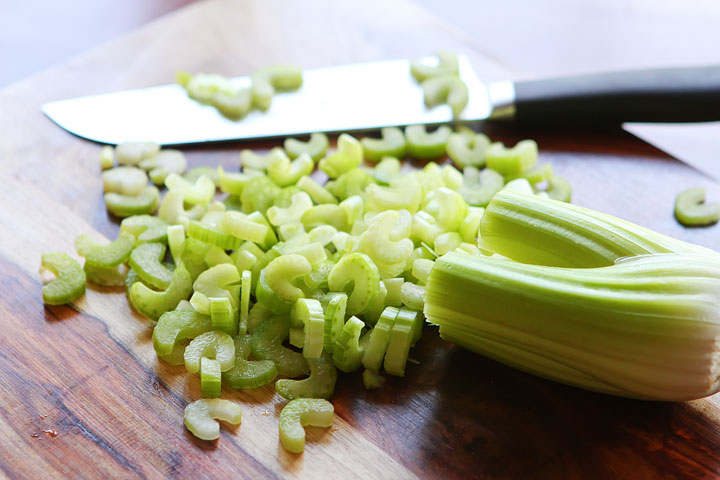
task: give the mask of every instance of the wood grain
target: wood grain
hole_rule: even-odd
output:
[[[73,252],[72,242],[78,233],[95,232],[113,238],[119,226],[104,211],[97,161],[98,147],[65,133],[40,114],[39,105],[54,99],[167,82],[178,69],[243,74],[269,62],[292,61],[307,67],[426,54],[440,45],[469,54],[476,68],[493,78],[513,73],[484,52],[483,46],[423,9],[404,1],[366,1],[361,8],[345,2],[214,1],[199,2],[143,27],[134,34],[0,92],[0,176],[6,183],[0,190],[0,282],[3,293],[0,303],[0,437],[0,471],[12,478],[68,477],[165,478],[176,476],[263,478],[286,477],[319,478],[711,478],[720,473],[719,407],[717,398],[674,404],[631,401],[581,391],[529,376],[442,342],[430,326],[412,354],[421,364],[410,364],[405,378],[390,378],[382,390],[365,392],[358,374],[340,377],[333,400],[337,414],[332,430],[310,429],[307,451],[301,456],[287,454],[277,442],[277,417],[281,403],[271,386],[247,392],[225,391],[223,395],[245,405],[242,426],[222,432],[219,442],[196,441],[182,426],[182,408],[200,395],[197,377],[158,362],[150,343],[151,325],[129,309],[123,293],[92,290],[70,307],[43,307],[37,270],[41,251],[58,250]],[[688,230],[678,227],[671,215],[671,197],[686,185],[704,184],[717,190],[718,184],[621,131],[593,132],[516,131],[495,125],[488,133],[507,142],[530,135],[541,143],[541,157],[574,184],[576,202],[613,213],[676,236],[719,249],[717,229]],[[189,162],[237,168],[237,145],[188,149]]]

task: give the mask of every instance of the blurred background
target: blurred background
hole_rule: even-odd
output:
[[[707,63],[720,63],[720,3],[715,0],[660,1],[652,0],[519,0],[497,1],[447,0],[411,0],[447,22],[464,31],[476,46],[507,65],[513,71],[544,76],[558,74],[588,72],[593,70]],[[189,0],[73,0],[58,1],[38,0],[23,2],[0,0],[0,88],[122,35],[160,16],[193,2]]]

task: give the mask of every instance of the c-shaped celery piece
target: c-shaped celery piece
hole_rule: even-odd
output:
[[[303,453],[305,444],[305,426],[328,427],[332,425],[334,417],[334,409],[332,404],[324,399],[310,399],[298,398],[289,402],[283,409],[280,414],[279,421],[279,430],[280,442],[285,449],[292,453]]]
[[[391,210],[380,213],[371,219],[365,232],[361,235],[355,248],[359,251],[366,254],[375,261],[386,263],[396,263],[404,261],[410,256],[413,250],[413,242],[407,237],[409,233],[409,229],[401,239],[393,235],[393,227],[397,225],[401,219],[401,214],[395,210]],[[405,212],[409,218],[409,213]]]
[[[343,200],[355,195],[362,195],[367,186],[375,182],[374,178],[363,169],[358,168],[354,168],[338,176],[336,180],[327,182],[325,188],[336,197]]]
[[[79,263],[66,254],[61,252],[53,252],[49,253],[43,253],[41,257],[41,267],[50,271],[57,277],[42,287],[43,300],[45,304],[52,305],[59,305],[68,303],[78,298],[85,292],[86,284],[86,276],[82,268]]]
[[[233,120],[237,120],[243,117],[249,112],[252,107],[252,95],[249,88],[242,88],[233,93],[221,92],[216,92],[212,97],[211,104],[223,115]]]
[[[77,237],[75,241],[75,247],[79,254],[85,258],[86,265],[105,268],[114,267],[127,261],[134,246],[135,242],[135,237],[130,234],[121,232],[116,240],[107,245],[100,245],[93,241],[90,235],[84,234]]]
[[[204,357],[200,358],[200,375],[201,395],[206,398],[218,398],[221,394],[222,383],[221,368],[219,363],[217,360]]]
[[[381,129],[382,138],[379,139],[368,137],[361,138],[361,142],[365,159],[374,163],[387,156],[391,157],[404,158],[406,153],[407,144],[403,133],[401,129],[396,127],[386,127]]]
[[[368,308],[374,298],[379,292],[379,284],[380,278],[378,268],[367,255],[356,252],[343,256],[333,268],[328,277],[328,286],[331,291],[343,291],[352,281],[352,291],[349,296],[347,306],[347,314],[352,315],[364,313]]]
[[[139,165],[142,169],[149,171],[149,176],[153,183],[157,185],[162,185],[169,174],[172,173],[180,174],[184,172],[187,167],[187,161],[182,151],[170,149],[166,150],[162,150],[152,157],[141,161]]]
[[[362,362],[366,369],[378,372],[382,364],[390,337],[391,332],[400,309],[393,307],[386,307],[380,316],[375,326],[370,332],[369,342],[362,358]]]
[[[278,149],[278,153],[270,157],[267,168],[268,174],[273,182],[282,187],[295,184],[302,176],[310,174],[314,168],[314,162],[308,154],[302,154],[291,161],[282,149]]]
[[[220,363],[221,371],[225,371],[229,370],[233,367],[235,358],[235,345],[232,337],[226,333],[221,331],[210,331],[201,334],[194,338],[186,348],[184,354],[185,366],[189,373],[199,373],[201,358],[205,357],[215,359]]]
[[[487,166],[504,176],[512,176],[520,174],[534,165],[538,159],[538,147],[536,142],[532,140],[522,140],[511,148],[507,148],[501,142],[496,142],[490,145],[486,152],[486,160]]]
[[[159,290],[163,290],[167,288],[171,281],[173,276],[173,272],[163,265],[162,261],[165,255],[166,247],[164,244],[156,243],[148,243],[137,246],[131,253],[129,259],[129,263],[132,268],[146,284]]]
[[[375,165],[372,172],[372,176],[380,183],[386,185],[399,176],[402,166],[399,159],[391,156],[381,158],[380,162]]]
[[[236,284],[241,281],[241,276],[234,264],[223,263],[214,266],[204,271],[198,276],[193,285],[194,292],[192,297],[191,302],[196,311],[205,314],[210,314],[210,298],[224,297],[228,299],[233,309],[237,309],[239,302],[239,285]]]
[[[146,186],[139,195],[131,196],[111,192],[104,195],[104,200],[108,211],[118,217],[126,217],[134,215],[148,214],[154,212],[159,200],[159,190],[154,186]]]
[[[152,340],[153,346],[157,354],[161,359],[172,354],[176,347],[181,341],[194,338],[203,333],[210,331],[212,329],[210,317],[203,315],[192,310],[176,310],[169,311],[161,315],[153,331]]]
[[[572,193],[572,187],[566,180],[558,176],[552,176],[548,181],[548,186],[547,193],[551,199],[566,202],[570,202]],[[716,217],[720,216],[720,206],[716,206]]]
[[[295,223],[299,223],[306,212],[314,206],[312,200],[308,194],[304,192],[300,192],[292,195],[290,205],[286,208],[281,208],[277,206],[274,206],[267,209],[266,215],[271,224],[277,226]]]
[[[497,193],[503,188],[504,180],[501,174],[491,169],[487,168],[481,171],[474,167],[466,167],[464,170],[464,181],[459,191],[466,202],[470,205],[483,207],[487,206],[494,196]]]
[[[184,422],[189,431],[202,440],[214,440],[219,438],[219,424],[217,420],[225,421],[232,424],[240,424],[242,416],[242,411],[239,406],[227,400],[217,399],[202,399],[187,405],[184,412]]]
[[[436,53],[437,61],[437,65],[431,65],[423,60],[415,60],[411,61],[411,73],[419,83],[429,78],[432,77],[448,75],[457,75],[459,70],[457,55],[451,51],[441,50]]]
[[[262,110],[267,110],[270,106],[276,89],[282,91],[295,90],[301,87],[303,80],[301,68],[291,65],[274,65],[262,69],[258,71],[251,76],[252,81],[251,92],[254,106]]]
[[[361,344],[369,341],[369,337],[366,335],[361,342],[360,336],[362,331],[365,326],[364,322],[353,315],[345,324],[334,344],[333,351],[333,364],[342,371],[348,373],[355,371],[360,367],[366,346]]]
[[[677,195],[675,202],[674,212],[677,219],[682,225],[689,226],[699,226],[710,225],[720,220],[720,203],[715,203],[711,204],[705,203],[706,192],[705,188],[699,187],[695,187],[684,191]]]
[[[331,354],[334,349],[334,343],[342,331],[345,321],[345,316],[348,298],[345,293],[335,292],[330,292],[325,297],[327,304],[324,310],[324,318],[325,316],[324,329],[323,350]]]
[[[288,156],[293,159],[298,157],[304,153],[309,155],[314,161],[318,161],[326,154],[329,143],[327,136],[323,133],[312,133],[308,141],[306,142],[293,138],[287,138],[284,142],[283,146]]]
[[[408,152],[410,156],[416,159],[428,159],[440,157],[446,154],[446,146],[448,138],[452,131],[450,127],[442,126],[429,134],[424,125],[412,125],[405,128],[405,134],[408,145]]]
[[[450,158],[461,168],[472,166],[473,167],[480,168],[485,165],[485,154],[490,144],[489,138],[484,134],[475,132],[468,130],[464,130],[459,132],[450,134],[447,141],[447,152]]]
[[[309,359],[313,358],[317,358],[321,355],[324,343],[325,321],[323,309],[319,301],[315,299],[299,298],[295,303],[291,311],[291,328],[303,328],[304,338],[302,346],[304,356]]]
[[[123,167],[118,167],[107,170],[102,173],[103,186],[105,192],[113,192],[124,195],[131,196],[136,196],[142,193],[148,182],[148,178],[145,172],[138,168],[125,166]]]
[[[412,176],[402,176],[391,181],[390,186],[386,187],[373,184],[369,185],[365,191],[367,204],[367,209],[372,211],[395,210],[405,209],[412,213],[417,211],[422,200],[422,194],[423,190],[422,186],[416,178]]]
[[[301,190],[309,194],[315,204],[338,204],[338,199],[333,194],[328,191],[309,176],[303,176],[298,181],[296,186]]]
[[[435,76],[425,80],[421,84],[423,91],[425,104],[431,108],[442,103],[446,103],[451,107],[454,117],[458,117],[462,112],[468,103],[468,89],[466,84],[457,75],[445,75],[443,76]]]
[[[446,187],[441,187],[427,194],[423,210],[429,213],[435,217],[437,225],[446,232],[451,231],[457,231],[466,215],[468,206],[462,195]]]
[[[328,398],[333,394],[337,376],[337,371],[329,354],[325,353],[318,358],[308,359],[310,370],[310,376],[302,380],[279,379],[275,385],[277,393],[284,398],[291,400],[298,398]]]
[[[124,142],[117,145],[115,151],[117,158],[118,164],[123,165],[136,165],[145,159],[150,158],[155,155],[160,151],[160,145],[152,142]]]
[[[320,160],[318,165],[320,169],[326,173],[330,178],[335,179],[344,173],[349,171],[357,167],[362,163],[363,155],[363,149],[359,141],[350,135],[342,133],[338,138],[336,152]]]
[[[163,219],[150,215],[135,215],[123,219],[121,223],[120,234],[128,233],[134,236],[136,245],[156,242],[163,243],[167,243],[167,230],[168,224]]]
[[[215,184],[211,179],[204,175],[201,176],[192,184],[177,173],[170,173],[165,179],[165,184],[169,191],[182,191],[184,203],[195,205],[198,204],[208,204],[212,199],[216,190]]]
[[[203,205],[195,205],[188,210],[185,209],[184,202],[184,192],[179,190],[168,191],[165,195],[158,210],[158,217],[169,224],[180,224],[186,221],[200,219],[206,212],[206,207]]]
[[[174,271],[169,285],[165,291],[154,291],[141,282],[138,281],[132,284],[129,291],[129,297],[132,304],[140,313],[153,320],[156,320],[164,313],[174,309],[182,299],[186,299],[192,291],[192,280],[190,274],[182,263]]]
[[[247,360],[251,352],[250,336],[242,335],[235,338],[235,362],[233,367],[222,374],[222,380],[223,384],[232,388],[244,389],[260,387],[270,382],[276,378],[278,374],[277,368],[274,362],[270,360],[257,360],[255,361]]]
[[[242,208],[244,213],[250,214],[256,211],[261,212],[265,212],[269,207],[273,205],[275,199],[280,193],[281,189],[269,178],[263,175],[255,177],[249,180],[243,190],[241,197]]]
[[[290,283],[295,279],[312,271],[312,265],[304,256],[296,254],[289,254],[273,259],[265,268],[264,272],[268,287],[283,301],[293,303],[303,296],[303,291]]]
[[[423,325],[419,322],[423,321],[415,310],[401,309],[398,313],[391,331],[385,354],[384,365],[384,369],[388,374],[398,376],[404,376],[408,356],[410,348],[419,337],[419,331]]]
[[[257,327],[251,337],[252,356],[260,360],[272,360],[275,364],[279,375],[293,378],[309,373],[309,367],[307,361],[302,354],[289,349],[283,346],[283,342],[288,338],[290,325],[289,320],[286,316],[272,316],[264,320]]]

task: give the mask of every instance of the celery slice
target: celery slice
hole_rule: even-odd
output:
[[[239,336],[234,339],[235,345],[235,362],[233,367],[229,370],[222,373],[222,380],[223,384],[232,388],[244,389],[260,387],[269,383],[277,377],[278,371],[273,361],[269,360],[259,360],[255,361],[247,360],[251,352],[250,340],[250,336]]]
[[[150,158],[155,155],[160,151],[160,145],[150,142],[125,142],[118,144],[115,151],[119,165],[136,165],[145,159]]]
[[[288,343],[292,346],[302,349],[304,345],[305,341],[305,333],[303,328],[299,328],[291,327],[289,330],[289,334]]]
[[[390,307],[386,307],[383,311],[375,326],[371,331],[367,348],[362,357],[362,362],[366,369],[372,370],[378,372],[382,364],[395,320],[399,312],[398,308]]]
[[[252,107],[252,96],[249,88],[240,89],[233,93],[217,92],[212,96],[211,103],[218,111],[226,117],[233,120],[238,120],[247,115]]]
[[[127,233],[133,235],[136,245],[155,242],[162,243],[167,243],[167,233],[168,223],[157,217],[150,215],[135,215],[123,219],[121,223],[120,234]]]
[[[552,176],[548,181],[548,190],[547,192],[550,198],[556,200],[564,202],[570,202],[571,200],[572,188],[568,182],[564,179],[558,176]]]
[[[386,349],[384,360],[384,369],[388,374],[396,376],[404,376],[409,350],[414,341],[417,329],[416,320],[416,315],[406,313],[401,309],[396,317],[392,327]]]
[[[345,293],[331,292],[326,295],[327,301],[324,311],[324,316],[325,320],[324,325],[323,350],[331,354],[334,349],[334,343],[342,331],[345,321],[345,316],[348,296]]]
[[[337,204],[338,202],[336,197],[308,176],[302,176],[297,183],[297,187],[309,195],[315,204]]]
[[[135,242],[135,236],[121,231],[117,239],[109,244],[104,245],[100,245],[93,241],[90,235],[85,234],[77,237],[75,241],[75,247],[79,254],[85,258],[86,265],[90,265],[96,267],[115,267],[127,261],[134,246]]]
[[[219,425],[216,420],[226,421],[232,424],[238,424],[241,422],[242,412],[239,406],[227,400],[217,399],[204,399],[193,402],[187,405],[184,412],[184,422],[189,431],[202,440],[214,440],[219,438]]]
[[[361,320],[354,316],[348,319],[333,345],[333,362],[336,367],[344,372],[349,373],[358,369],[361,365],[364,352],[363,344],[370,340],[367,335],[363,337],[363,341],[361,341],[361,333],[365,325]]]
[[[342,200],[344,200],[355,195],[362,195],[367,186],[375,182],[373,177],[363,170],[357,168],[353,168],[339,176],[335,181],[327,182],[325,188],[333,195]]]
[[[193,310],[176,310],[169,311],[161,315],[153,331],[152,340],[153,346],[159,358],[162,358],[172,354],[174,349],[181,341],[185,340],[192,339],[203,333],[211,331],[212,327],[210,317],[198,313]]]
[[[425,288],[422,286],[414,284],[410,282],[405,282],[401,288],[401,300],[402,304],[414,309],[422,310],[424,304]]]
[[[178,191],[182,192],[184,202],[192,205],[201,204],[206,204],[211,202],[216,190],[215,184],[211,179],[204,175],[199,177],[194,183],[190,183],[181,176],[176,173],[171,173],[166,177],[164,182],[169,191]]]
[[[268,174],[273,182],[281,187],[295,184],[303,176],[308,175],[314,170],[314,160],[307,154],[302,154],[291,161],[284,151],[280,149],[276,155],[270,157],[267,169]]]
[[[173,272],[162,264],[162,260],[165,256],[166,246],[159,243],[146,243],[138,246],[133,250],[129,257],[129,263],[131,267],[140,277],[146,284],[159,290],[163,290],[167,288],[173,277]]]
[[[299,398],[290,401],[283,409],[280,414],[279,421],[279,435],[282,446],[291,453],[303,453],[305,445],[305,426],[328,427],[332,425],[334,417],[334,409],[332,404],[326,400],[320,399]]]
[[[257,302],[252,307],[249,312],[248,317],[248,321],[247,330],[249,334],[252,334],[261,323],[268,318],[269,318],[275,314],[264,305],[264,304]]]
[[[124,264],[113,267],[104,267],[94,266],[86,262],[83,266],[83,270],[85,273],[87,282],[108,287],[124,287],[128,269]]]
[[[501,174],[491,169],[487,168],[480,172],[473,167],[465,167],[464,172],[465,181],[459,191],[469,205],[484,207],[491,201],[495,194],[503,188],[504,180]]]
[[[319,226],[330,225],[338,230],[343,231],[349,230],[349,226],[347,222],[347,215],[341,206],[332,204],[320,204],[312,207],[305,211],[301,217],[301,221],[305,228],[309,230]]]
[[[485,210],[480,207],[469,207],[467,212],[468,212],[458,230],[458,231],[463,241],[473,244],[477,244],[480,224]]]
[[[385,382],[385,378],[375,371],[367,369],[363,370],[363,384],[367,390],[381,388]]]
[[[317,166],[331,178],[335,179],[344,173],[349,171],[357,167],[362,163],[363,155],[363,150],[359,141],[353,137],[347,134],[341,134],[338,138],[336,152],[320,160]]]
[[[201,367],[201,359],[205,357],[214,359],[218,361],[220,366],[221,371],[227,371],[233,367],[235,358],[235,345],[232,337],[226,333],[221,331],[210,331],[201,334],[194,338],[186,348],[184,354],[185,366],[189,373],[198,373]]]
[[[404,158],[406,153],[406,142],[405,137],[401,129],[396,127],[386,127],[381,129],[381,134],[382,138],[378,139],[369,137],[365,137],[361,139],[361,144],[363,148],[364,158],[369,161],[375,163],[385,157],[391,157]]]
[[[141,194],[147,185],[148,177],[144,171],[135,167],[117,167],[104,171],[102,174],[104,192],[114,192],[122,195],[131,196],[136,196]]]
[[[252,95],[253,105],[262,110],[267,110],[270,106],[271,102],[276,90],[283,91],[295,90],[300,88],[303,82],[302,72],[300,68],[292,65],[287,65],[279,64],[266,67],[256,72],[251,76],[252,82],[251,91]]]
[[[157,185],[162,185],[169,174],[172,173],[180,174],[184,172],[187,167],[187,161],[182,151],[169,149],[167,150],[162,150],[152,157],[141,161],[139,164],[140,168],[149,171],[149,176],[153,183]]]
[[[226,297],[211,297],[209,300],[209,309],[211,320],[213,330],[219,330],[232,335],[236,335],[238,328],[238,312],[233,309],[228,298]]]
[[[274,183],[271,179],[265,176],[257,176],[250,179],[245,186],[241,195],[241,202],[244,213],[249,214],[256,211],[265,212],[271,206],[272,206],[276,196],[280,193],[280,187]]]
[[[424,125],[412,125],[405,128],[405,133],[408,146],[408,152],[411,157],[417,159],[428,159],[441,157],[446,154],[446,145],[448,138],[452,131],[448,126],[441,126],[431,133],[427,132]]]
[[[482,168],[485,164],[485,155],[490,143],[489,137],[481,133],[476,133],[470,130],[465,130],[460,132],[449,134],[447,141],[447,152],[449,156],[458,167],[463,168],[471,166],[478,168]]]
[[[440,104],[446,103],[451,107],[454,117],[459,117],[462,112],[467,105],[468,101],[468,86],[456,75],[443,75],[441,76],[434,76],[423,81],[421,85],[423,92],[425,105],[431,108]]]
[[[391,156],[386,156],[381,159],[379,163],[376,164],[372,172],[372,176],[379,182],[386,185],[396,178],[400,175],[401,165],[399,159]]]
[[[303,256],[296,254],[284,255],[273,260],[268,264],[264,271],[267,284],[278,296],[283,301],[293,303],[303,296],[303,291],[290,283],[298,277],[310,273],[312,269],[311,263]]]
[[[512,176],[520,174],[530,168],[537,162],[538,156],[538,147],[536,142],[532,140],[522,140],[511,148],[506,148],[502,143],[498,142],[491,144],[486,152],[486,160],[488,168],[496,171],[504,176]]]
[[[205,271],[208,267],[205,261],[205,257],[211,245],[202,242],[193,238],[186,238],[183,244],[182,252],[180,255],[181,262],[187,269],[190,274],[193,283],[201,273]]]
[[[243,270],[241,274],[241,292],[239,316],[239,334],[245,334],[247,330],[249,311],[249,307],[251,288],[251,272],[248,270]]]
[[[242,242],[242,240],[236,236],[225,233],[216,227],[194,220],[190,222],[187,232],[188,236],[208,244],[217,246],[226,250],[230,250],[238,248]],[[232,213],[236,212],[228,212]]]
[[[106,170],[112,168],[114,164],[115,151],[113,147],[109,145],[107,145],[102,148],[100,153],[99,160],[100,166],[102,170]]]
[[[332,269],[328,277],[328,285],[331,291],[342,291],[352,282],[352,290],[348,297],[347,310],[348,315],[362,314],[367,310],[373,299],[379,292],[380,275],[377,267],[368,256],[360,253],[352,253],[342,257]]]
[[[237,310],[239,302],[239,287],[238,283],[241,279],[240,275],[236,267],[232,264],[220,264],[207,269],[202,272],[193,283],[194,292],[191,302],[196,311],[205,314],[210,314],[210,298],[227,298],[232,308]]]
[[[329,354],[325,353],[317,358],[311,358],[307,360],[310,367],[310,376],[303,380],[295,380],[281,379],[277,381],[275,385],[277,393],[284,398],[291,400],[298,398],[329,398],[333,393],[337,377],[337,371]]]
[[[706,192],[704,188],[700,187],[696,187],[684,191],[676,196],[674,211],[676,219],[683,225],[688,226],[702,226],[709,225],[716,223],[720,220],[720,203],[709,204],[705,202]]]
[[[86,276],[80,264],[66,254],[61,252],[53,252],[49,253],[43,253],[41,259],[41,267],[50,271],[57,277],[42,287],[43,300],[45,304],[52,305],[58,305],[70,303],[81,296],[85,292],[86,286]]]
[[[289,138],[285,139],[283,146],[288,155],[293,159],[298,157],[303,154],[309,155],[314,161],[318,161],[326,154],[329,143],[327,136],[323,133],[312,133],[308,141],[304,142],[294,138]]]
[[[309,367],[307,361],[301,353],[286,348],[282,344],[288,336],[290,327],[289,318],[282,316],[275,316],[264,319],[256,328],[251,337],[252,356],[260,360],[272,360],[275,364],[279,375],[293,378],[309,373]]]
[[[183,174],[183,178],[187,181],[191,183],[195,183],[201,176],[205,176],[211,180],[216,186],[220,186],[220,170],[223,168],[219,166],[217,168],[205,166],[198,166],[200,167],[195,167],[189,170]]]
[[[385,299],[385,303],[387,306],[400,307],[402,295],[401,294],[401,289],[404,282],[404,278],[393,278],[389,279],[385,279],[384,282],[387,292]]]
[[[268,234],[269,227],[258,223],[252,220],[246,215],[240,212],[225,212],[221,225],[222,231],[241,240],[247,240],[259,243],[263,243]]]
[[[267,209],[267,217],[271,224],[276,226],[295,223],[298,223],[306,212],[314,206],[311,198],[306,192],[300,192],[292,195],[290,205],[286,208],[281,208],[277,206],[273,206]]]
[[[411,61],[411,73],[419,83],[431,77],[449,75],[458,75],[459,69],[457,56],[455,53],[445,50],[441,50],[436,53],[437,60],[437,64],[430,64],[423,60],[415,60]]]
[[[400,232],[403,238],[398,238],[400,235],[393,235],[393,227],[397,225],[401,220],[401,212],[392,210],[381,213],[372,218],[368,225],[367,230],[361,235],[355,248],[359,251],[366,254],[372,259],[377,262],[388,263],[404,262],[411,254],[413,249],[413,242],[407,237],[410,232]],[[406,221],[411,219],[410,213],[403,209],[403,211],[407,217]]]
[[[129,292],[129,298],[132,304],[139,312],[152,320],[156,320],[164,313],[174,309],[181,300],[186,299],[190,294],[192,290],[192,281],[186,268],[182,264],[175,269],[170,283],[166,290],[162,291],[154,291],[141,282],[132,283]],[[128,274],[128,282],[131,280]]]
[[[135,196],[124,195],[112,192],[104,194],[104,200],[108,211],[118,217],[128,217],[134,215],[148,214],[154,212],[159,200],[159,192],[157,188],[153,186],[146,186],[139,195]]]
[[[222,383],[221,382],[221,368],[220,364],[217,360],[204,357],[201,357],[199,374],[200,372],[201,395],[206,398],[216,398],[220,396]]]

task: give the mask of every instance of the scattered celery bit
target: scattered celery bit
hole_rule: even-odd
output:
[[[206,398],[216,398],[220,396],[221,392],[221,368],[220,364],[217,360],[204,357],[202,357],[200,361],[200,371],[201,395]]]
[[[283,409],[280,414],[279,421],[279,430],[280,442],[285,449],[292,453],[302,453],[305,445],[305,426],[328,427],[332,425],[334,417],[334,409],[331,403],[323,399],[298,398],[290,401]]]
[[[203,333],[211,331],[212,327],[210,318],[206,315],[199,314],[193,310],[175,310],[166,312],[159,317],[157,324],[153,330],[152,340],[154,348],[157,354],[161,359],[171,354],[176,346],[182,341],[194,338]]]
[[[222,373],[222,382],[228,387],[241,389],[256,388],[264,385],[270,382],[276,378],[278,374],[277,368],[272,360],[247,360],[251,352],[250,337],[242,335],[235,338],[235,362],[232,368]]]
[[[408,152],[411,157],[418,159],[429,159],[441,157],[446,154],[446,146],[448,138],[452,131],[448,126],[439,126],[435,131],[428,133],[424,125],[412,125],[405,128],[405,133],[408,146]]]
[[[133,306],[141,313],[152,320],[157,320],[164,313],[173,310],[181,300],[186,300],[192,291],[192,280],[190,274],[182,263],[174,270],[169,286],[163,291],[154,291],[139,281],[131,283],[130,273],[126,281],[131,285],[129,292],[129,299]]]
[[[487,136],[481,133],[476,133],[470,130],[464,130],[459,132],[450,134],[447,140],[447,151],[448,155],[459,168],[471,167],[482,168],[485,164],[485,155],[490,143],[490,141]]]
[[[113,147],[109,145],[107,145],[102,148],[100,153],[99,160],[100,166],[102,170],[106,170],[111,168],[114,166],[115,156],[115,151]]]
[[[385,378],[375,371],[366,368],[363,372],[363,384],[367,390],[381,388],[385,382]]]
[[[43,300],[45,304],[52,305],[58,305],[70,303],[79,297],[85,292],[86,286],[86,277],[84,272],[79,263],[64,253],[60,252],[42,253],[41,264],[42,269],[48,270],[54,274],[56,278],[42,287]]]
[[[139,215],[152,213],[157,206],[159,199],[159,192],[157,188],[153,186],[146,186],[139,195],[133,196],[125,195],[112,192],[104,194],[104,200],[108,211],[118,217],[128,217],[134,215]]]
[[[86,234],[78,236],[75,241],[75,247],[79,254],[85,258],[86,265],[90,265],[96,267],[115,267],[127,261],[134,246],[135,242],[135,236],[121,231],[117,239],[110,244],[100,245],[93,241],[91,237]]]
[[[434,76],[423,81],[421,85],[423,92],[425,104],[430,108],[446,102],[451,108],[454,116],[458,118],[468,103],[468,89],[466,84],[456,75],[444,75],[442,76]]]
[[[308,141],[304,142],[294,138],[286,138],[283,146],[289,157],[293,159],[298,157],[302,154],[307,154],[315,161],[319,161],[326,154],[329,143],[327,136],[323,133],[312,133]]]
[[[361,364],[364,351],[360,337],[365,324],[361,320],[354,316],[348,319],[333,345],[333,362],[337,368],[347,373],[357,370]]]
[[[128,196],[136,196],[141,194],[147,185],[148,177],[144,171],[135,167],[122,166],[120,167],[112,168],[103,172],[102,176],[104,192],[112,192]]]
[[[123,219],[121,223],[120,234],[128,233],[134,236],[135,240],[135,245],[139,245],[143,243],[151,243],[155,242],[162,243],[167,243],[167,230],[168,224],[160,218],[150,215],[135,215]]]
[[[378,139],[367,137],[361,139],[361,143],[363,150],[364,158],[369,161],[375,163],[385,157],[391,157],[404,158],[406,153],[407,144],[403,133],[401,129],[396,127],[386,127],[381,129],[382,138]]]
[[[676,219],[683,225],[688,226],[702,226],[709,225],[716,223],[720,220],[720,203],[709,204],[705,202],[706,190],[701,187],[696,187],[684,191],[676,196],[674,211]]]
[[[459,71],[457,55],[451,51],[441,50],[436,53],[437,61],[434,65],[423,59],[411,61],[411,73],[416,80],[420,82],[433,77],[449,75],[457,75]]]
[[[303,380],[294,380],[282,379],[277,381],[275,387],[279,395],[289,400],[297,398],[329,398],[333,393],[337,377],[337,372],[335,367],[329,354],[326,353],[316,358],[309,358],[308,363],[310,367],[310,376]]]
[[[307,361],[301,353],[286,348],[281,344],[288,338],[290,325],[287,316],[272,316],[262,321],[256,328],[251,337],[251,346],[254,357],[260,360],[271,360],[275,363],[279,375],[293,378],[309,373],[309,367]]]
[[[221,331],[210,331],[201,334],[194,338],[186,348],[184,354],[185,366],[189,373],[197,373],[200,371],[202,358],[211,358],[218,361],[221,371],[225,371],[229,370],[234,366],[235,358],[235,345],[232,337],[226,333]]]
[[[138,246],[133,250],[129,257],[129,263],[131,267],[140,277],[146,284],[159,290],[163,290],[167,288],[171,281],[174,273],[162,264],[162,260],[165,256],[166,246],[159,243],[146,243]]]
[[[215,399],[203,399],[191,403],[186,406],[184,413],[184,422],[189,431],[202,440],[214,440],[219,438],[219,425],[217,420],[225,421],[232,424],[238,424],[241,422],[242,412],[239,406],[227,400]]]
[[[187,161],[182,151],[169,149],[167,150],[162,150],[152,157],[141,161],[139,164],[140,168],[149,171],[149,176],[153,183],[157,185],[162,185],[170,173],[180,174],[184,172],[187,166]]]
[[[331,178],[335,179],[344,173],[349,171],[357,167],[362,163],[363,155],[363,150],[359,141],[353,137],[347,134],[341,134],[338,138],[336,152],[320,160],[317,166]]]
[[[512,176],[520,174],[530,168],[537,162],[538,156],[538,150],[537,143],[532,140],[522,140],[511,148],[506,148],[501,142],[496,142],[489,146],[486,152],[486,162],[488,167],[504,176]]]
[[[253,105],[262,110],[267,110],[270,106],[276,90],[282,91],[295,90],[301,87],[303,81],[302,72],[298,67],[290,65],[274,65],[261,69],[252,75],[252,84],[251,89]]]
[[[117,145],[115,151],[119,165],[138,165],[142,160],[150,158],[157,154],[160,150],[160,145],[150,142],[125,142]]]

